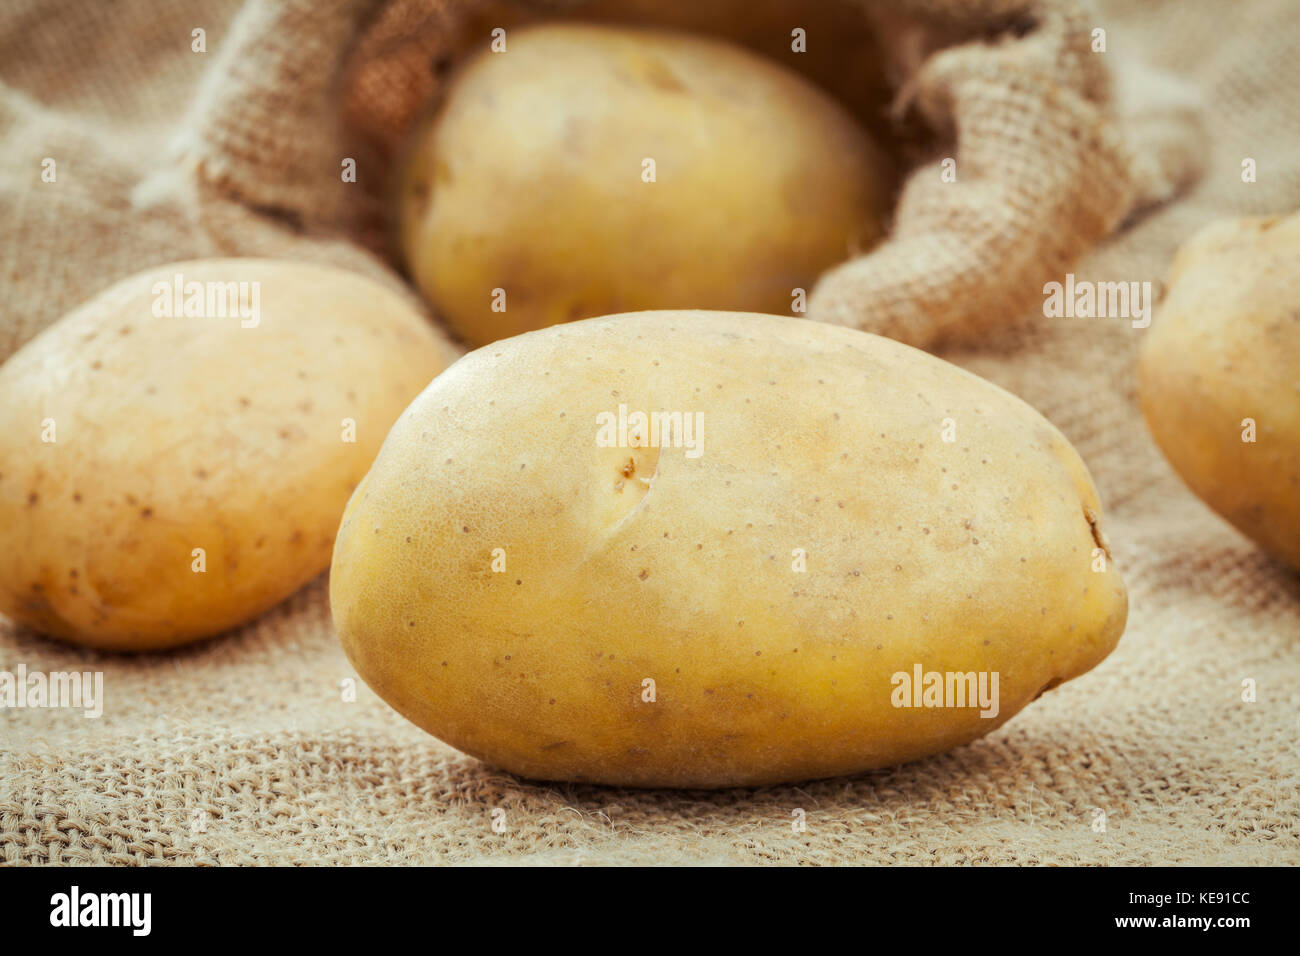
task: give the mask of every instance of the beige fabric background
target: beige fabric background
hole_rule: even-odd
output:
[[[1050,693],[989,737],[942,757],[849,779],[714,794],[526,784],[455,753],[400,719],[362,685],[357,702],[343,702],[339,683],[352,675],[332,633],[322,581],[242,630],[179,652],[130,658],[77,651],[0,622],[0,670],[103,670],[107,701],[101,720],[62,710],[0,710],[0,862],[419,863],[1295,863],[1299,862],[1300,577],[1269,561],[1182,488],[1147,438],[1135,405],[1133,359],[1142,334],[1125,320],[1046,320],[1029,312],[1018,328],[986,332],[945,356],[1025,397],[1067,433],[1090,466],[1108,509],[1111,544],[1130,588],[1131,622],[1118,650],[1095,671]],[[373,1],[91,5],[68,0],[13,0],[0,9],[0,284],[0,356],[121,275],[173,259],[222,253],[322,259],[399,282],[384,262],[379,203],[339,183],[343,54],[374,15]],[[1147,210],[1073,269],[1081,279],[1159,281],[1178,242],[1215,216],[1292,210],[1300,205],[1300,24],[1289,1],[1170,3],[1104,4],[1093,19],[1106,30],[1126,127],[1111,145],[1113,184],[1103,177],[1083,192],[1100,224],[1170,193],[1199,166],[1203,176],[1183,198]],[[250,124],[241,106],[270,88],[293,89],[281,108]],[[1200,102],[1208,129],[1190,158],[1182,140]],[[39,182],[44,156],[58,161],[58,184]],[[189,52],[190,30],[207,29],[207,54]],[[1257,159],[1259,182],[1241,183],[1240,161]],[[1259,701],[1240,703],[1240,682],[1257,680]],[[1107,812],[1107,833],[1091,830],[1093,807]],[[807,832],[791,830],[792,810],[806,811]],[[492,810],[505,810],[506,833],[492,831]],[[1135,65],[1141,59],[1176,79]]]

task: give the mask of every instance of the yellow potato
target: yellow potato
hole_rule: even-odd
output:
[[[466,356],[431,384],[400,418],[344,515],[331,572],[331,610],[345,650],[362,677],[399,712],[456,748],[528,777],[642,786],[718,787],[817,778],[909,760],[965,743],[995,728],[1043,691],[1090,669],[1114,647],[1126,623],[1127,593],[1103,546],[1099,500],[1080,457],[1050,423],[1014,396],[937,358],[877,336],[789,318],[731,313],[653,312],[589,320],[501,341]],[[998,693],[992,707],[972,708],[954,694],[937,699],[954,707],[894,706],[917,667],[923,676],[968,673]],[[666,426],[637,420],[635,413],[680,413]]]
[[[879,239],[888,179],[882,155],[848,114],[826,94],[786,68],[727,43],[686,34],[591,25],[549,25],[512,30],[504,53],[483,52],[454,79],[439,113],[418,133],[402,174],[400,205],[401,245],[413,279],[444,320],[464,339],[476,345],[565,321],[626,310],[678,307],[791,311],[795,289],[809,289],[820,272]]]
[[[402,409],[455,355],[401,295],[357,274],[294,262],[227,259],[180,262],[131,276],[103,292],[34,338],[0,367],[0,611],[33,628],[87,646],[123,650],[162,648],[223,631],[274,605],[326,568],[342,508]]]
[[[1140,401],[1149,429],[1170,463],[1195,494],[1270,554],[1300,569],[1300,212],[1285,218],[1278,216],[1217,221],[1198,232],[1177,253],[1169,278],[1166,298],[1142,348],[1139,365]]]

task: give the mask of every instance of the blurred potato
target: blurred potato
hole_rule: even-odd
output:
[[[510,30],[505,53],[483,52],[452,79],[440,108],[416,135],[400,176],[400,242],[411,276],[438,313],[461,338],[478,345],[534,329],[595,315],[652,308],[683,307],[790,312],[798,289],[810,289],[820,272],[880,239],[890,190],[887,160],[852,117],[830,97],[794,72],[739,47],[691,34],[570,23]]]
[[[843,774],[910,760],[966,743],[996,728],[1039,694],[1094,667],[1116,645],[1126,621],[1126,590],[1108,555],[1097,494],[1078,454],[1052,425],[1018,398],[954,366],[885,338],[790,318],[709,312],[650,312],[577,322],[499,342],[464,357],[430,385],[400,418],[344,514],[331,571],[331,608],[343,646],[360,675],[401,714],[453,746],[525,777],[639,786],[715,787],[774,783]],[[895,695],[919,672],[984,676],[993,705],[900,706]]]
[[[1140,404],[1152,436],[1183,481],[1209,506],[1274,557],[1300,569],[1300,212],[1289,216],[1253,217],[1218,221],[1202,229],[1184,244],[1173,262],[1164,303],[1143,345],[1139,365]]]
[[[39,631],[87,646],[120,650],[158,649],[220,632],[272,607],[326,568],[342,508],[401,410],[455,354],[404,297],[358,274],[302,263],[249,258],[176,262],[131,276],[98,295],[31,340],[0,368],[0,611]]]

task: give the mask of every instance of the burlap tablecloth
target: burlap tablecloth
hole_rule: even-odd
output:
[[[456,753],[407,723],[364,687],[349,701],[341,687],[353,674],[330,628],[324,581],[239,631],[175,653],[130,657],[80,652],[0,621],[0,671],[103,671],[104,716],[59,709],[0,710],[0,861],[39,863],[670,863],[1299,863],[1300,577],[1267,559],[1179,484],[1147,436],[1134,397],[1134,357],[1143,333],[1126,319],[1036,319],[944,356],[1018,393],[1064,430],[1088,463],[1108,509],[1112,548],[1130,589],[1130,625],[1116,652],[1095,671],[1048,694],[991,736],[944,756],[848,779],[717,793],[619,790],[522,782]],[[0,284],[0,358],[105,285],[146,266],[195,255],[271,255],[328,261],[398,282],[382,255],[380,208],[338,188],[339,130],[324,118],[285,115],[282,126],[216,129],[205,120],[263,78],[225,42],[268,26],[265,11],[236,0],[168,4],[11,0],[0,9]],[[1108,31],[1108,56],[1141,58],[1177,78],[1174,85],[1148,71],[1116,71],[1140,89],[1159,82],[1161,102],[1200,100],[1207,122],[1200,183],[1188,195],[1145,214],[1073,267],[1078,279],[1161,281],[1175,247],[1197,226],[1218,216],[1288,211],[1300,206],[1300,28],[1292,0],[1170,2],[1103,5],[1096,22]],[[331,97],[331,62],[370,14],[370,3],[286,4],[271,25],[304,49],[279,81]],[[238,166],[268,161],[280,172],[265,194]],[[194,140],[223,135],[220,164]],[[1258,182],[1242,182],[1242,159],[1256,160]],[[208,53],[191,52],[193,29],[204,28]],[[56,160],[57,183],[41,182],[44,158]],[[1162,131],[1149,126],[1143,149],[1159,151]],[[1257,684],[1256,701],[1241,701],[1244,679]]]

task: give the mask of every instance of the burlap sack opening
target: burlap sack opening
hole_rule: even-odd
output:
[[[701,5],[630,0],[497,0],[490,2],[393,0],[381,6],[349,54],[341,77],[342,121],[379,172],[377,201],[383,206],[387,171],[418,117],[436,102],[447,77],[464,58],[483,48],[491,29],[564,18],[661,26],[707,33],[740,43],[802,72],[833,94],[894,151],[905,176],[891,237],[882,246],[825,273],[811,297],[810,317],[876,332],[922,347],[973,341],[1020,316],[1081,254],[1141,207],[1170,197],[1199,173],[1197,106],[1130,55],[1123,70],[1143,99],[1125,114],[1115,97],[1104,29],[1088,6],[1074,0],[833,0],[813,6],[781,0]],[[795,27],[804,29],[807,47],[795,53],[789,40]]]
[[[875,332],[921,347],[974,340],[1016,319],[1054,278],[1140,206],[1168,198],[1198,174],[1196,105],[1160,87],[1158,74],[1147,71],[1139,123],[1126,128],[1114,98],[1105,41],[1089,8],[1073,0],[903,0],[838,0],[811,8],[784,0],[709,6],[628,0],[567,0],[489,4],[394,0],[383,7],[350,55],[343,86],[344,117],[381,164],[389,161],[459,59],[478,48],[494,25],[504,27],[560,16],[690,29],[737,41],[803,72],[838,98],[899,154],[907,173],[890,238],[882,246],[825,273],[811,296],[810,317]],[[793,27],[803,27],[809,48],[795,54],[789,41]]]
[[[1117,650],[1094,671],[1051,692],[990,736],[940,757],[849,778],[714,794],[545,785],[514,779],[451,750],[399,717],[362,684],[355,702],[341,701],[340,682],[353,677],[333,632],[322,581],[235,632],[173,653],[128,657],[81,652],[0,620],[0,671],[104,671],[106,708],[98,721],[71,711],[29,709],[0,713],[0,861],[7,863],[733,863],[1300,864],[1300,777],[1294,752],[1300,697],[1300,582],[1187,493],[1150,442],[1134,402],[1133,360],[1143,334],[1127,320],[1046,320],[1033,321],[946,356],[1023,397],[1061,428],[1089,465],[1108,511],[1111,543],[1131,595],[1130,625]],[[8,0],[0,6],[0,358],[97,291],[138,270],[197,255],[266,255],[326,261],[402,285],[383,253],[383,210],[367,188],[380,174],[362,158],[359,184],[342,183],[341,81],[347,59],[389,6],[374,0],[208,0],[192,3]],[[1131,194],[1157,201],[1186,176],[1185,130],[1200,99],[1209,131],[1196,147],[1206,172],[1193,189],[1094,246],[1074,268],[1081,279],[1159,282],[1178,244],[1207,220],[1300,207],[1300,26],[1292,0],[1217,2],[1102,0],[1096,22],[1108,30],[1116,122],[1128,147]],[[971,5],[936,2],[922,32]],[[959,150],[959,184],[974,186],[979,163]],[[1034,34],[995,30],[1008,51]],[[58,183],[41,182],[42,159],[58,162]],[[1240,700],[1242,679],[1258,681],[1258,701]],[[207,53],[190,50],[193,29],[206,28]],[[1258,182],[1241,181],[1244,157],[1258,163]],[[507,833],[493,832],[492,809],[506,810]],[[806,810],[806,832],[792,829],[792,810]],[[1132,65],[1145,56],[1161,74]]]

